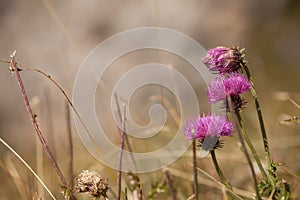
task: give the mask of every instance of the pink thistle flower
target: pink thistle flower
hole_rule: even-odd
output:
[[[225,117],[221,116],[214,116],[216,115],[207,116],[203,115],[203,117],[200,117],[200,114],[193,119],[186,122],[184,130],[185,130],[185,135],[187,140],[199,139],[200,143],[201,141],[202,143],[206,136],[232,136],[233,131],[233,124],[226,119]]]
[[[207,91],[207,95],[210,102],[211,103],[215,103],[218,101],[223,100],[230,96],[237,96],[242,94],[250,90],[251,86],[250,82],[248,80],[244,75],[237,73],[232,73],[227,76],[219,76],[214,79],[211,84]]]
[[[202,60],[203,63],[212,71],[219,71],[221,74],[229,72],[236,71],[240,68],[240,64],[242,61],[242,55],[240,51],[236,48],[230,48],[222,46],[220,46],[209,50],[207,54]]]

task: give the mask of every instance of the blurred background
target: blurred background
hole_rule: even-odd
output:
[[[76,73],[84,59],[96,45],[113,35],[126,30],[141,27],[162,27],[176,30],[193,38],[207,49],[222,45],[227,46],[239,45],[246,48],[246,57],[252,73],[262,108],[270,143],[272,159],[283,164],[278,173],[291,184],[295,199],[299,198],[300,154],[300,123],[279,123],[294,116],[300,117],[300,110],[296,103],[300,104],[299,76],[300,68],[300,2],[296,0],[239,1],[235,0],[188,1],[170,0],[121,1],[79,0],[68,1],[36,0],[19,1],[15,0],[7,1],[1,0],[0,5],[0,58],[8,61],[11,51],[17,50],[16,58],[18,62],[38,67],[47,73],[61,85],[70,97]],[[59,181],[47,158],[43,154],[27,115],[15,76],[10,76],[7,63],[0,63],[1,68],[0,79],[0,137],[12,146],[41,176],[58,197],[60,192]],[[66,103],[64,97],[49,81],[35,72],[26,71],[21,74],[34,111],[38,116],[39,125],[62,170],[67,174],[69,154],[66,147],[70,144],[67,137]],[[196,85],[198,80],[193,78],[192,71],[185,71],[189,67],[187,63],[165,52],[146,50],[142,52],[132,53],[117,61],[106,75],[107,88],[99,87],[97,91],[97,106],[100,118],[108,116],[107,104],[113,81],[117,79],[124,66],[132,66],[149,62],[155,62],[177,66],[182,72],[187,73],[200,98],[205,95],[204,88]],[[23,199],[32,197],[36,193],[40,196],[44,196],[36,181],[28,171],[4,146],[0,145],[1,168],[0,199]],[[252,182],[246,162],[237,144],[237,137],[225,139],[224,150],[216,152],[221,166],[233,186],[253,193]],[[109,177],[102,164],[92,157],[81,143],[72,122],[72,133],[74,145],[74,174],[78,175],[83,169],[95,170],[105,177]],[[171,165],[170,168],[184,170],[188,174],[173,175],[180,199],[186,199],[192,195],[192,182],[188,179],[191,174],[191,154],[189,150],[183,157]],[[263,157],[263,147],[254,105],[250,95],[246,95],[247,107],[243,113],[250,136],[262,159]],[[145,116],[149,105],[157,94],[149,87],[146,93],[137,93],[133,104],[137,110],[141,110],[138,116]],[[208,199],[222,199],[222,191],[203,183],[200,187],[201,197]],[[146,193],[150,191],[151,183],[162,180],[163,172],[159,171],[141,175]],[[198,166],[216,177],[210,158],[198,159]],[[135,151],[144,152],[154,148],[148,140],[145,145],[141,142],[136,147],[133,138],[132,141]],[[117,143],[118,131],[114,124],[106,123],[114,135],[112,139]],[[166,89],[165,94],[168,98],[172,108],[176,110],[176,102]],[[174,118],[168,121],[170,128],[162,129],[172,135]],[[149,119],[136,117],[140,124],[146,123]],[[12,175],[11,166],[15,167],[18,175]],[[167,199],[168,194],[163,194],[156,199]],[[203,103],[204,110],[208,108],[208,103]],[[168,141],[161,141],[162,145]]]

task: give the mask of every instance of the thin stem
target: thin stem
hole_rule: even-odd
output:
[[[145,198],[144,199],[143,186],[141,177],[139,177],[139,198],[140,200],[144,200]]]
[[[137,164],[132,152],[133,152],[130,144],[128,136],[125,130],[124,135],[125,133],[124,137],[125,141],[131,156],[132,161],[134,165],[134,169],[137,173]],[[115,102],[117,107],[117,111],[119,116],[120,121],[122,120],[122,116],[120,107],[119,98],[117,94],[115,92],[114,94]]]
[[[198,183],[197,168],[196,150],[196,142],[194,139],[192,143],[193,149],[193,165],[194,181],[194,195],[195,195],[194,199],[197,200],[199,199],[198,188]]]
[[[86,125],[84,121],[75,107],[72,102],[70,98],[64,90],[52,77],[41,70],[35,67],[24,64],[19,63],[20,67],[21,66],[25,68],[20,70],[29,70],[37,72],[46,78],[54,84],[60,91],[64,96],[73,110],[75,114],[78,118],[80,122],[83,126],[86,131],[87,134],[92,143],[93,146],[104,163],[105,164],[104,166],[107,171],[112,179],[115,185],[117,184],[117,182],[116,178],[107,164],[106,166],[106,161],[104,157],[104,156],[99,148],[96,144],[96,142],[94,138]],[[0,62],[9,63],[11,62],[9,61],[8,61],[0,59]]]
[[[175,200],[177,200],[176,191],[174,187],[172,178],[169,171],[167,169],[165,172],[167,183],[169,187],[172,199]],[[196,169],[197,171],[197,168]]]
[[[48,128],[47,126],[48,134],[47,133],[48,137],[47,136],[49,146],[54,148],[53,154],[54,158],[58,158],[56,157],[55,146],[56,146],[54,134],[53,125],[53,119],[52,106],[51,102],[52,102],[50,98],[51,98],[49,89],[47,88],[43,91],[45,91],[46,103],[46,110],[45,108],[47,115],[47,120]]]
[[[256,193],[257,199],[260,200],[261,200],[260,193],[259,195],[258,185],[256,177],[254,168],[248,152],[245,143],[244,138],[243,138],[241,130],[243,129],[245,129],[240,127],[239,120],[238,121],[236,114],[240,111],[235,110],[235,112],[234,114],[233,104],[230,97],[227,98],[227,99],[230,111],[231,114],[234,120],[236,129],[237,129],[238,134],[242,149],[245,155],[246,159],[248,162],[254,182],[254,186]]]
[[[13,71],[16,75],[19,86],[21,90],[22,95],[25,105],[26,109],[35,131],[42,145],[45,152],[49,158],[51,163],[59,177],[62,183],[66,188],[70,189],[70,187],[62,173],[51,152],[43,136],[35,119],[35,117],[31,109],[27,95],[20,75],[19,70],[15,61],[15,57],[14,53],[11,57],[11,63],[13,70]]]
[[[115,193],[112,189],[113,188],[108,188],[108,190],[110,193],[113,199],[116,199],[117,197]]]
[[[69,171],[68,169],[69,174],[70,184],[71,189],[73,190],[74,184],[74,171],[73,166],[74,158],[73,147],[72,134],[71,123],[71,119],[69,105],[66,101],[66,111],[67,129],[67,138],[69,155],[68,158],[68,163]]]
[[[124,104],[123,109],[121,124],[122,123],[121,131],[120,146],[119,163],[118,171],[117,186],[117,200],[120,200],[121,196],[121,183],[122,167],[122,163],[124,147],[124,141],[126,118],[126,108]]]
[[[197,168],[197,170],[204,174],[206,176],[213,181],[219,185],[222,186],[222,190],[224,187],[225,186],[225,189],[232,194],[235,198],[235,199],[244,200],[239,196],[236,194],[239,193],[239,195],[246,197],[250,199],[254,199],[251,197],[255,195],[253,195],[247,191],[248,192],[244,191],[243,191],[237,188],[235,188],[236,192],[236,193],[232,190],[227,188],[225,185],[217,180],[212,176],[206,172],[206,171],[199,168]],[[246,194],[247,193],[249,194]]]
[[[241,144],[242,148],[249,165],[253,179],[254,183],[254,188],[256,193],[257,199],[261,199],[258,188],[258,185],[254,169],[251,159],[246,147],[242,132],[241,130],[244,130],[244,127],[237,126],[239,125],[236,122],[236,127]],[[236,111],[236,116],[238,112],[239,111]],[[234,121],[236,121],[235,119]],[[247,135],[246,133],[245,135]]]
[[[276,177],[275,177],[270,156],[270,152],[269,147],[268,140],[265,128],[264,123],[263,117],[260,104],[258,98],[254,85],[254,83],[250,72],[248,67],[246,63],[242,63],[244,71],[246,72],[246,75],[249,80],[251,84],[251,91],[253,99],[254,99],[258,117],[261,131],[262,136],[263,140],[265,155],[269,171],[269,174],[271,178],[271,181],[274,186]]]
[[[35,172],[26,162],[16,151],[1,138],[0,137],[0,142],[8,148],[20,161],[24,164],[37,179],[45,189],[51,197],[52,199],[56,200],[56,199],[49,189],[48,188],[40,178]]]
[[[137,172],[137,164],[135,159],[133,153],[129,140],[128,136],[126,132],[126,130],[124,130],[124,141],[125,141],[127,146],[130,153],[131,158],[133,163],[135,172]],[[119,98],[117,94],[115,92],[114,94],[115,100],[120,121],[122,121],[122,116],[120,107]],[[143,190],[141,179],[139,176],[139,197],[141,200],[144,199]]]
[[[53,151],[52,151],[54,159],[57,159],[56,152],[56,146],[54,130],[54,124],[53,126],[54,119],[53,121],[52,105],[50,90],[47,88],[45,88],[44,93],[46,98],[45,99],[46,109],[41,111],[44,111],[46,116],[47,130],[45,137],[47,141],[50,148],[52,147]],[[53,173],[51,173],[50,176],[51,182],[51,186],[54,187],[56,183],[55,182],[57,181],[55,181]],[[70,185],[71,189],[72,189],[71,183]]]
[[[211,155],[213,162],[215,168],[222,182],[228,189],[232,190],[232,187],[231,186],[225,177],[223,173],[220,168],[216,158],[215,151],[216,150],[213,150],[209,153],[211,153]]]
[[[215,151],[213,150],[210,151],[213,162],[215,168],[222,182],[228,190],[232,191],[232,187],[225,177],[222,171],[221,172],[221,168],[220,168],[218,163],[217,160],[215,153]],[[232,197],[232,199],[238,199],[235,196],[230,193],[230,194]]]
[[[237,118],[239,125],[241,133],[249,148],[255,160],[262,175],[264,180],[268,181],[268,177],[259,158],[257,153],[252,143],[251,142],[249,137],[247,133],[246,132],[242,118],[239,111],[235,111],[235,114]]]
[[[261,199],[258,188],[258,185],[256,177],[254,168],[248,152],[246,147],[244,139],[247,138],[248,138],[247,143],[252,145],[247,135],[244,130],[245,130],[243,126],[242,128],[240,123],[239,126],[237,125],[236,124],[237,130],[241,144],[243,150],[246,158],[250,167],[251,172],[253,177],[254,182],[254,186],[257,196],[258,199]],[[237,112],[236,110],[236,116],[240,115],[239,114],[238,110]],[[259,162],[261,165],[260,161],[256,163],[258,164]],[[254,149],[253,146],[252,148]],[[258,158],[257,156],[256,158]],[[258,166],[260,166],[259,164]],[[238,120],[239,122],[239,119]]]

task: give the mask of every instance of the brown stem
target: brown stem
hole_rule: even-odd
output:
[[[173,185],[173,181],[171,177],[170,172],[166,170],[165,172],[167,183],[169,187],[171,195],[173,200],[177,200],[176,191]]]
[[[192,144],[193,148],[193,165],[194,181],[194,192],[195,198],[193,199],[197,200],[199,199],[198,190],[198,183],[197,170],[196,149],[196,142],[194,139]]]
[[[80,122],[83,126],[86,131],[87,134],[91,141],[93,146],[104,163],[106,163],[104,156],[97,145],[96,144],[95,140],[85,123],[77,110],[73,104],[70,98],[63,89],[55,80],[51,78],[52,77],[41,70],[35,67],[23,64],[18,64],[23,67],[24,67],[24,70],[29,70],[37,72],[46,78],[50,81],[57,87],[64,96],[73,110],[75,114],[78,118]],[[115,185],[117,184],[117,181],[114,175],[108,165],[104,165],[105,168],[110,175]],[[7,61],[5,60],[0,59],[0,62],[4,62],[7,63]]]
[[[130,144],[128,136],[125,130],[124,135],[125,133],[124,137],[125,141],[131,156],[132,161],[134,165],[134,169],[137,173],[137,164],[132,152],[133,152]],[[114,94],[115,100],[118,114],[119,116],[120,122],[122,119],[122,115],[120,107],[119,98],[117,94],[115,92]]]
[[[126,112],[126,108],[124,104],[123,110],[121,124],[122,122],[122,126],[120,132],[121,132],[120,145],[119,163],[118,169],[117,188],[117,200],[120,200],[121,196],[121,183],[122,167],[122,163],[124,147],[124,138],[125,132]]]
[[[69,105],[66,101],[66,111],[67,129],[67,133],[68,151],[69,154],[68,159],[69,157],[68,161],[69,171],[68,169],[69,174],[70,184],[71,189],[73,190],[74,186],[74,175],[73,162],[74,158],[73,149],[72,132],[71,125],[71,119]]]
[[[130,144],[128,136],[125,130],[124,131],[124,139],[128,148],[128,149],[130,153],[131,158],[134,165],[134,169],[136,173],[137,171],[137,165],[136,161],[132,152],[133,152]],[[119,98],[117,94],[115,92],[114,94],[115,101],[117,109],[117,110],[119,117],[120,121],[122,121],[122,115],[120,107]],[[139,199],[143,200],[144,199],[142,183],[140,176],[139,178]]]
[[[11,58],[11,63],[13,70],[16,75],[19,86],[21,90],[22,95],[25,105],[26,109],[35,131],[42,145],[45,152],[49,158],[51,163],[59,177],[62,183],[66,188],[70,189],[70,187],[63,175],[51,152],[41,132],[35,119],[35,117],[31,109],[28,98],[26,94],[25,88],[22,81],[19,71],[19,70],[15,61],[15,55],[12,55]]]

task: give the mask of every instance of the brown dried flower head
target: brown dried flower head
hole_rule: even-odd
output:
[[[107,179],[100,176],[97,172],[88,170],[82,170],[84,171],[80,174],[78,176],[75,180],[75,192],[84,193],[82,192],[87,192],[91,195],[95,197],[99,197],[104,196],[102,197],[107,197],[106,193],[109,188],[109,184]]]

